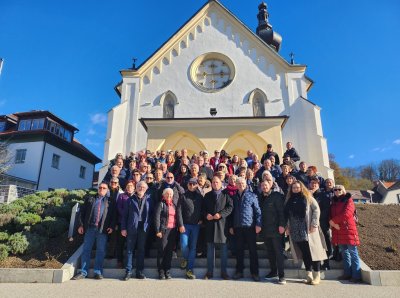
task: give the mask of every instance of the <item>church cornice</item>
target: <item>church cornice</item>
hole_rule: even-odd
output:
[[[190,44],[195,40],[197,35],[203,33],[207,26],[214,26],[226,34],[241,47],[245,54],[261,64],[268,64],[263,67],[269,67],[272,63],[267,61],[275,61],[280,69],[289,72],[305,72],[307,66],[298,64],[293,65],[289,63],[273,49],[260,38],[231,12],[218,1],[214,0],[206,3],[183,25],[162,45],[146,60],[136,69],[125,69],[120,71],[122,77],[136,77],[140,78],[140,83],[139,90],[142,90],[143,86],[151,83],[154,77],[162,73],[163,69],[173,63],[173,60],[181,54],[181,52],[190,47]],[[308,89],[312,86],[312,81],[308,79],[310,82]],[[273,76],[275,80],[277,71],[274,70],[275,74]]]

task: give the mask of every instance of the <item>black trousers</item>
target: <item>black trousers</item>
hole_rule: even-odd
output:
[[[305,266],[305,270],[307,271],[311,271],[312,269],[315,271],[320,271],[320,267],[321,263],[320,261],[312,261],[312,258],[310,249],[308,241],[302,241],[300,242],[296,242],[296,243],[299,247],[302,253],[303,257],[303,261]]]
[[[122,263],[124,259],[123,255],[124,251],[124,247],[126,242],[126,237],[123,237],[121,234],[120,225],[118,225],[117,235],[116,244],[116,255],[117,261]]]
[[[332,252],[331,237],[330,239],[329,229],[327,230],[322,230],[325,240],[327,248],[327,256],[329,260],[330,255],[331,257]]]
[[[167,229],[164,234],[163,232],[162,238],[157,238],[158,253],[157,254],[157,266],[159,271],[162,270],[165,272],[169,271],[171,269],[171,265],[173,250],[176,244],[177,228],[172,228],[174,229]]]
[[[242,273],[243,273],[244,267],[244,247],[246,243],[249,249],[250,261],[250,270],[251,274],[259,275],[259,270],[258,257],[256,243],[256,236],[255,227],[241,227],[239,228],[234,228],[234,231],[236,243],[236,260],[237,258],[236,271]]]
[[[284,260],[282,242],[282,237],[266,237],[264,242],[266,247],[271,270],[271,273],[277,273],[279,277],[284,277]]]

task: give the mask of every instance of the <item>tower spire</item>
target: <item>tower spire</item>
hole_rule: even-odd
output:
[[[278,52],[280,48],[282,40],[282,38],[278,33],[273,31],[272,26],[269,22],[268,17],[269,19],[268,5],[264,2],[263,2],[258,6],[259,12],[257,15],[258,21],[258,26],[256,30],[257,35],[265,42],[269,45],[271,46]]]

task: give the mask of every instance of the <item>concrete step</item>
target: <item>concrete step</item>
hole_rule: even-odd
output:
[[[294,261],[293,259],[286,259],[284,267],[290,269],[302,269],[302,264]],[[117,259],[105,259],[103,267],[109,269],[117,269]],[[145,258],[145,268],[157,268],[157,262],[156,258]],[[195,268],[206,268],[207,264],[207,258],[196,258],[195,263]],[[267,258],[259,258],[259,266],[265,268],[269,268],[269,262]],[[342,263],[330,261],[331,269],[343,269]],[[171,264],[173,268],[179,268],[182,258],[178,258],[172,259],[172,264]],[[228,267],[232,267],[232,268],[236,266],[236,259],[231,256],[228,260]],[[244,263],[247,268],[251,264],[249,258],[245,258]],[[217,267],[221,266],[220,265],[220,259],[217,257],[215,262]],[[94,264],[94,259],[92,259],[91,266],[95,265]]]
[[[120,279],[125,276],[125,269],[114,269],[106,268],[103,272],[104,278]],[[304,279],[306,274],[303,269],[285,269],[285,278]],[[326,271],[321,272],[321,279],[330,280],[334,280],[343,274],[343,270],[337,269]],[[145,268],[144,272],[147,278],[158,279],[158,270],[155,268]],[[185,278],[185,271],[177,268],[171,268],[171,274],[173,278]],[[194,272],[199,279],[203,278],[207,270],[206,268],[195,268]],[[261,267],[260,270],[260,277],[263,279],[264,276],[269,273],[269,269]],[[218,267],[214,269],[214,275],[215,279],[220,279],[220,270]],[[249,269],[244,269],[244,275],[247,279],[251,277]],[[233,276],[235,272],[235,268],[228,268],[228,275]],[[93,277],[93,268],[89,272],[89,277]]]

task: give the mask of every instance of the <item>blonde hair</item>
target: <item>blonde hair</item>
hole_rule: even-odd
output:
[[[289,190],[285,200],[285,205],[292,196],[293,194],[292,190],[293,186],[297,184],[300,185],[301,189],[301,192],[306,201],[308,205],[311,205],[313,197],[311,193],[310,192],[301,181],[295,181],[289,186]]]

